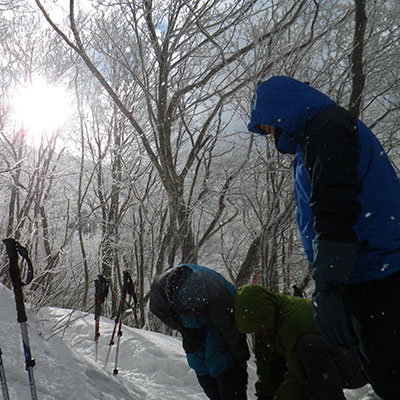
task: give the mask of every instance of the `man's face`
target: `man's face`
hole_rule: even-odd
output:
[[[279,141],[282,134],[282,130],[278,127],[266,124],[261,124],[263,125],[259,125],[260,130],[266,135],[272,135],[274,139],[275,145],[275,146],[279,152],[283,153],[287,153],[287,151],[282,151],[279,146]]]
[[[275,135],[276,128],[274,126],[266,124],[261,124],[263,125],[259,125],[259,127],[263,133],[265,133],[267,135],[272,134],[274,137]]]

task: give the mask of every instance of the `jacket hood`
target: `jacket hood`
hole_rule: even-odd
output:
[[[151,286],[149,308],[150,306],[150,311],[170,327],[173,329],[181,329],[182,325],[176,315],[171,308],[165,293],[165,283],[167,275],[166,273],[155,277],[153,281]]]
[[[248,130],[265,136],[258,125],[266,124],[280,128],[282,132],[276,145],[279,152],[295,154],[299,136],[304,130],[308,121],[323,109],[331,105],[335,104],[330,98],[307,84],[286,76],[275,76],[263,82],[258,86],[248,125]]]
[[[251,333],[263,330],[271,331],[274,327],[276,319],[276,314],[280,301],[280,295],[276,293],[273,293],[257,285],[246,285],[239,288],[235,296],[234,305],[234,312],[236,324],[239,331],[243,333]]]
[[[167,276],[166,275],[164,290],[169,304],[178,312],[201,312],[207,304],[207,291],[204,281],[200,272],[192,269],[189,265],[179,265],[170,269],[166,272]]]

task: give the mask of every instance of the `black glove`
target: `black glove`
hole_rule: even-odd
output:
[[[321,289],[321,284],[316,283],[317,287],[317,291],[313,294],[312,299],[314,318],[319,330],[323,337],[331,343],[344,347],[349,348],[353,347],[357,345],[357,340],[352,325],[346,299],[345,289],[343,285],[339,283],[332,282],[324,286],[325,291]]]
[[[243,375],[243,369],[242,371],[238,368],[233,368],[224,372],[216,377],[217,382],[219,390],[219,394],[221,399],[242,400],[247,398],[246,393],[247,383],[247,379],[245,382]]]
[[[325,339],[334,344],[346,347],[352,347],[357,345],[357,339],[351,324],[351,316],[349,310],[349,303],[343,283],[347,280],[355,263],[357,255],[357,244],[353,243],[344,243],[332,242],[321,240],[315,240],[313,244],[314,250],[314,259],[312,275],[315,281],[316,290],[312,297],[312,301],[314,316],[318,328]]]

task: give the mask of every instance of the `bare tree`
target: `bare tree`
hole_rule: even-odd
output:
[[[362,100],[362,96],[365,84],[365,79],[363,63],[363,55],[365,35],[367,22],[366,11],[366,0],[355,0],[355,24],[353,44],[353,50],[351,60],[352,82],[352,90],[350,98],[349,110],[357,116],[359,116]]]
[[[69,228],[60,221],[58,213],[54,208],[56,203],[55,186],[63,177],[63,171],[59,161],[63,158],[63,150],[58,140],[60,131],[55,131],[43,136],[40,143],[32,146],[30,138],[32,132],[13,116],[13,90],[19,85],[30,82],[40,69],[50,77],[52,72],[46,69],[46,47],[50,42],[34,40],[44,33],[36,15],[13,13],[4,18],[0,15],[2,37],[7,38],[1,44],[2,61],[0,69],[2,77],[1,82],[2,100],[0,106],[1,123],[0,132],[1,149],[0,160],[0,179],[2,183],[3,201],[7,206],[3,215],[1,229],[4,235],[13,236],[27,247],[35,264],[36,274],[31,293],[40,303],[46,298],[46,293],[51,293],[56,284],[54,280],[59,270],[59,264],[63,250],[68,238],[62,235],[56,237],[55,233],[60,227],[64,232]],[[7,274],[2,274],[3,281],[7,282]],[[16,25],[20,26],[19,30],[14,29]],[[55,81],[59,78],[53,75]]]
[[[158,270],[162,270],[164,265],[174,263],[176,257],[185,262],[196,261],[200,245],[206,241],[207,235],[197,244],[193,232],[192,210],[197,206],[193,190],[187,183],[190,171],[196,170],[206,176],[207,157],[212,149],[216,149],[215,140],[223,127],[221,116],[228,100],[250,79],[249,65],[243,62],[244,56],[252,51],[257,43],[271,38],[278,28],[260,33],[255,40],[253,36],[241,38],[238,34],[239,29],[252,19],[272,14],[276,26],[283,30],[295,22],[307,2],[291,5],[285,13],[279,13],[275,4],[262,7],[254,6],[252,2],[236,1],[227,9],[223,2],[207,2],[203,4],[175,1],[164,3],[121,1],[114,3],[103,2],[95,12],[101,12],[102,26],[96,30],[77,22],[74,0],[69,3],[70,34],[62,30],[52,20],[41,2],[36,2],[47,20],[68,45],[77,52],[129,121],[159,175],[168,197],[169,204],[168,227],[163,249],[166,253],[159,253]],[[111,59],[117,60],[132,83],[131,101],[127,104],[111,81],[104,65],[112,65]],[[210,225],[203,230],[211,234],[224,209],[223,203],[233,177],[231,172],[219,188],[219,206],[210,219]],[[98,61],[92,57],[92,44],[96,44],[96,51],[104,54],[101,69],[96,66]],[[140,119],[135,112],[139,105],[145,107],[146,118]],[[108,23],[115,15],[119,17],[118,36],[114,36],[116,24]]]
[[[90,2],[80,11],[71,0],[64,19],[58,15],[51,16],[40,0],[36,4],[57,35],[51,35],[53,40],[37,41],[34,34],[23,34],[21,40],[3,41],[1,47],[6,56],[0,64],[2,89],[0,122],[5,143],[0,155],[9,162],[2,162],[0,183],[11,211],[6,220],[11,233],[16,232],[17,222],[40,263],[42,293],[49,293],[48,302],[90,309],[91,282],[97,273],[112,277],[113,295],[105,309],[111,315],[116,304],[121,268],[130,270],[136,280],[139,302],[138,327],[146,323],[146,304],[149,286],[154,274],[177,262],[208,262],[218,267],[224,266],[232,281],[239,284],[255,281],[276,290],[289,291],[293,281],[306,283],[308,271],[295,224],[290,160],[277,157],[268,145],[242,138],[258,81],[276,74],[286,74],[311,83],[344,106],[357,98],[360,116],[381,135],[384,145],[393,156],[398,155],[399,78],[398,63],[400,56],[396,40],[399,30],[397,4],[376,5],[372,3],[338,1],[333,8],[329,2],[287,0],[266,2],[239,0],[227,4],[223,1],[154,1],[106,0]],[[74,84],[79,105],[79,126],[75,126],[77,151],[69,158],[46,146],[27,164],[27,149],[7,123],[9,88],[22,77],[29,77],[40,70],[53,80],[65,78]],[[55,227],[56,202],[63,204],[65,218]],[[1,24],[3,37],[14,37],[12,24]],[[26,16],[16,13],[14,24],[20,25]],[[365,77],[363,85],[353,85],[352,78]],[[357,11],[354,5],[364,5],[365,15]],[[361,48],[358,43],[364,43],[363,53],[352,59]],[[31,207],[23,214],[23,201]]]

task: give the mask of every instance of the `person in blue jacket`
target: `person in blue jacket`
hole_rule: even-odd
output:
[[[234,321],[233,306],[236,288],[217,272],[205,267],[189,264],[172,267],[162,274],[154,278],[151,288],[150,297],[150,311],[171,328],[180,331],[189,366],[195,371],[198,380],[206,395],[212,400],[247,400],[247,361],[250,355],[246,340],[246,336],[238,331]]]
[[[358,349],[363,367],[376,393],[386,400],[400,399],[400,319],[398,314],[400,285],[400,183],[395,171],[380,143],[368,127],[351,113],[338,105],[327,96],[307,84],[285,76],[274,76],[258,86],[248,127],[250,131],[263,135],[273,135],[278,152],[296,155],[294,163],[294,181],[298,223],[305,251],[312,266],[312,275],[315,282],[315,291],[312,296],[314,317],[320,331],[326,339],[335,344]]]

